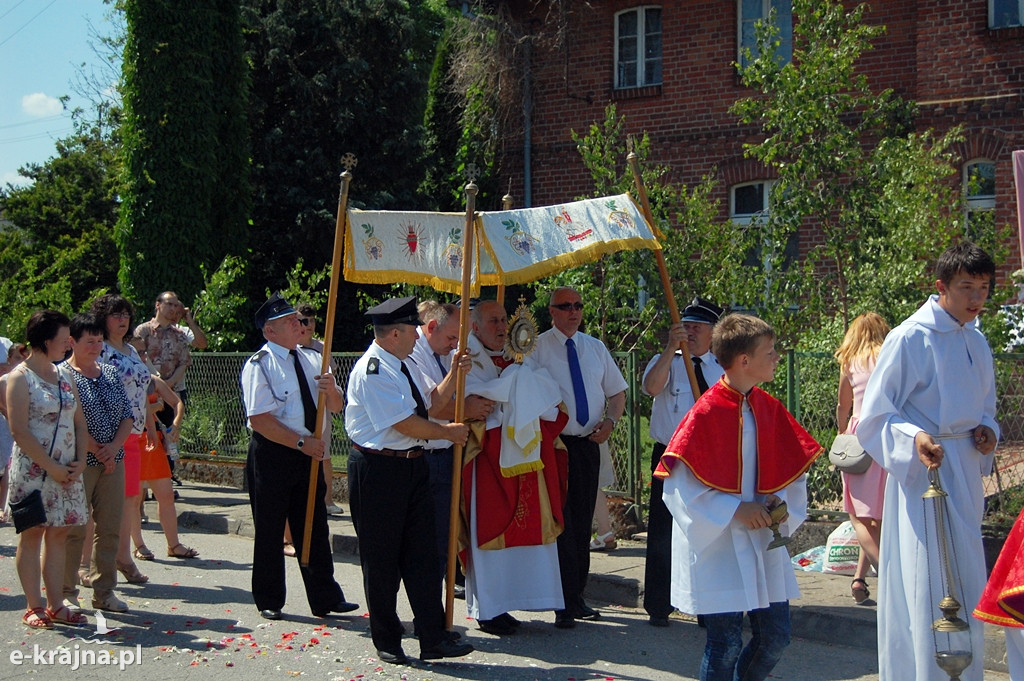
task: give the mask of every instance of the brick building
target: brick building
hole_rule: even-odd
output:
[[[603,120],[605,105],[614,101],[630,132],[648,131],[652,141],[653,162],[672,166],[677,180],[691,184],[714,170],[723,218],[741,219],[767,207],[767,187],[773,173],[754,160],[743,158],[742,143],[757,140],[758,129],[739,125],[729,106],[752,91],[741,84],[734,65],[742,43],[753,42],[753,25],[772,5],[779,10],[781,36],[791,38],[790,0],[685,0],[643,4],[630,0],[515,0],[498,4],[534,37],[523,68],[530,96],[524,109],[524,125],[503,140],[502,174],[512,178],[512,193],[519,203],[544,206],[590,192],[593,184],[571,139],[570,131],[585,132],[591,123]],[[964,189],[974,174],[968,210],[993,210],[998,224],[1016,223],[1011,151],[1024,146],[1024,0],[873,0],[864,20],[888,27],[860,63],[874,89],[890,88],[920,106],[918,128],[944,131],[956,124],[964,124],[965,140],[957,150]],[[1019,248],[1014,244],[1008,270],[1019,266]],[[815,239],[809,234],[800,236],[805,245]]]

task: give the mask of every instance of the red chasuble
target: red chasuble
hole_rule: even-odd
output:
[[[757,432],[757,469],[756,492],[762,494],[774,493],[782,489],[804,474],[823,450],[822,446],[801,426],[778,400],[756,386],[745,396],[728,385],[723,379],[702,395],[686,415],[668,444],[654,475],[666,479],[677,462],[683,462],[703,484],[720,491],[737,494],[741,492],[742,468],[742,401],[747,398],[754,416]]]
[[[1002,626],[1024,628],[1024,510],[1022,510],[1005,542],[999,557],[993,569],[981,598],[973,613],[976,618]]]
[[[477,509],[477,537],[472,538],[480,548],[491,549],[548,544],[555,541],[564,528],[563,510],[567,487],[568,457],[567,452],[558,437],[569,419],[563,405],[554,421],[539,420],[542,435],[540,457],[543,469],[505,478],[500,469],[501,426],[484,431],[482,424],[471,424],[470,437],[466,447],[463,468],[460,543],[460,557],[465,564],[465,551],[469,537],[468,511],[471,507],[472,472],[476,471]],[[499,355],[492,355],[491,359],[501,371],[513,362]]]

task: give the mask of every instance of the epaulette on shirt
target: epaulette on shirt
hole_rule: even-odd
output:
[[[380,360],[375,357],[371,357],[368,361],[366,371],[367,375],[379,375],[379,370]]]
[[[259,364],[263,357],[265,357],[268,353],[268,351],[264,349],[261,349],[251,357],[249,361],[254,364]]]

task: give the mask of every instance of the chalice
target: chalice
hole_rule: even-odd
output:
[[[769,527],[773,533],[773,538],[767,548],[769,550],[785,546],[789,544],[791,539],[782,535],[779,528],[782,520],[788,513],[788,506],[784,500],[768,510],[773,523]]]

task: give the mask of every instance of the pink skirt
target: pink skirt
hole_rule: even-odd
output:
[[[140,482],[141,459],[140,440],[144,435],[132,433],[127,439],[124,446],[125,455],[124,459],[125,479],[125,494],[126,498],[137,496],[141,493]]]

